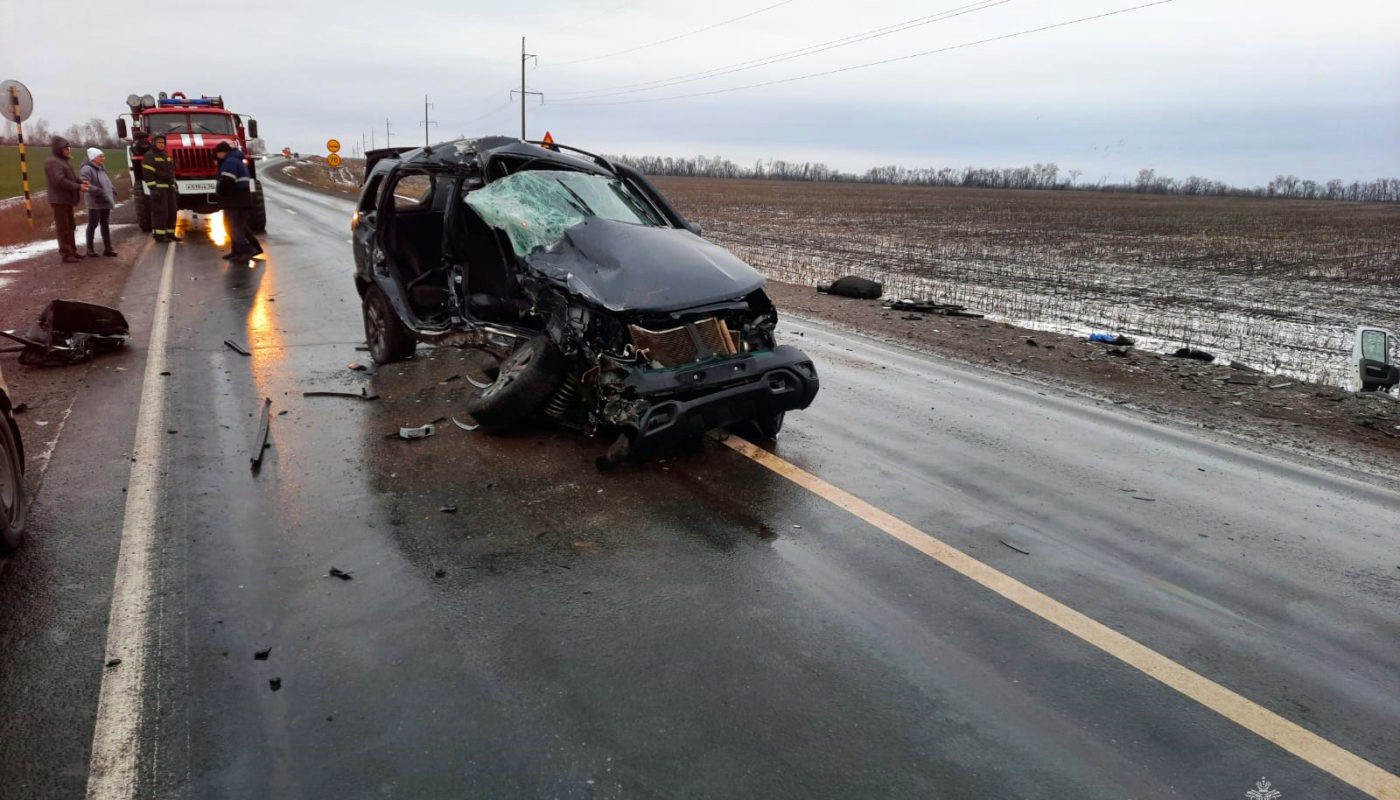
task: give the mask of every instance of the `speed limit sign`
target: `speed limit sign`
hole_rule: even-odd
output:
[[[327,164],[331,167],[338,167],[341,165],[342,161],[341,157],[335,153],[331,153],[327,158]]]

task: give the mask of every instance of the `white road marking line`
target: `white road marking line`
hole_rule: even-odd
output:
[[[151,606],[151,556],[160,515],[163,448],[164,385],[159,373],[166,371],[166,348],[175,244],[170,242],[165,256],[153,317],[132,456],[125,511],[110,610],[104,665],[118,658],[122,662],[114,667],[104,667],[92,746],[86,797],[90,800],[128,800],[135,797],[141,748],[140,735]]]
[[[1075,610],[781,458],[732,434],[721,440],[723,444],[949,568],[1228,719],[1312,765],[1371,796],[1385,800],[1400,800],[1400,777],[1393,774],[1235,692]]]

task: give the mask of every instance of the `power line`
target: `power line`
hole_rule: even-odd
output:
[[[605,59],[672,42],[695,35],[751,17],[790,3],[795,0],[781,0],[781,1],[748,13],[681,34],[667,38],[601,55],[561,62],[547,66],[557,67]]]
[[[1155,1],[1067,21],[1024,30],[1016,32],[881,60],[803,75],[720,89],[661,97],[630,100],[591,102],[555,103],[556,107],[561,105],[584,106],[607,106],[655,102],[706,96],[789,83],[853,71],[976,46],[1105,18],[1170,3],[1175,0],[1155,0]]]
[[[704,71],[684,74],[656,80],[590,90],[560,91],[561,95],[591,95],[595,97],[632,93],[671,86],[748,70],[869,40],[1008,3],[1013,0],[981,0],[977,2],[853,35],[773,55],[736,63]],[[594,99],[579,97],[574,99]]]

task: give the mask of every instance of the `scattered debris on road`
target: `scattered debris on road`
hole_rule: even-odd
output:
[[[459,421],[454,417],[450,419],[457,427],[465,431],[476,431],[481,425],[468,425]]]
[[[348,571],[343,571],[336,567],[330,567],[328,575],[345,581],[348,581],[354,579],[352,573]]]
[[[372,401],[380,399],[378,395],[368,393],[367,389],[362,388],[359,393],[341,391],[323,390],[303,391],[302,397],[338,397],[355,399],[367,401]]]
[[[272,403],[271,398],[264,398],[259,418],[258,429],[252,444],[252,451],[250,456],[251,468],[255,473],[260,467],[264,452],[268,445],[268,439],[270,427],[270,410]]]
[[[1173,354],[1175,357],[1195,360],[1209,363],[1214,361],[1214,355],[1205,351],[1188,347],[1183,347],[1176,350]]]
[[[254,660],[264,661],[268,660],[272,648],[269,647],[262,650],[255,651],[254,656]]]
[[[459,509],[453,504],[449,504],[441,507],[437,510],[441,513],[450,514],[455,514]]]
[[[401,427],[397,434],[390,434],[391,439],[395,436],[402,439],[409,440],[425,438],[435,434],[435,425],[431,423],[418,427]]]
[[[223,342],[227,347],[246,357],[251,356],[251,352],[238,343],[226,338]]]
[[[366,371],[367,367],[363,364],[356,362],[352,362],[347,365],[347,369],[354,371]]]
[[[110,668],[116,667],[121,664],[123,660],[120,658],[112,658],[105,663],[105,667]]]
[[[280,690],[282,683],[282,681],[280,677],[276,678],[269,679],[269,684],[270,690],[275,692]]]
[[[1003,539],[999,539],[999,542],[1005,546],[1019,553],[1029,555],[1031,552]]]
[[[124,316],[115,308],[77,301],[53,300],[42,312],[39,321],[22,336],[10,331],[0,331],[1,336],[21,343],[19,363],[30,366],[62,366],[77,363],[117,349],[128,340],[130,333],[129,326]]]
[[[1100,333],[1092,333],[1087,341],[1094,343],[1101,343],[1124,347],[1130,347],[1136,344],[1135,340],[1122,334],[1115,335]]]

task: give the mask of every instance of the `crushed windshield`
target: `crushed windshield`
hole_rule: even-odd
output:
[[[487,224],[506,231],[517,255],[523,256],[537,248],[547,248],[563,238],[565,230],[592,217],[645,226],[665,226],[648,204],[615,178],[573,171],[529,170],[505,177],[466,195],[465,202],[475,210]]]

